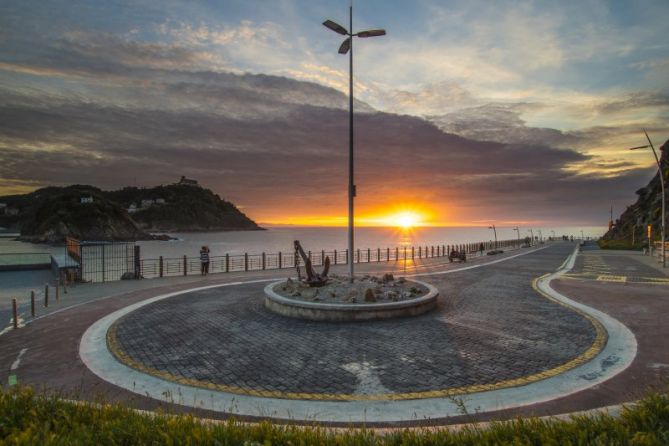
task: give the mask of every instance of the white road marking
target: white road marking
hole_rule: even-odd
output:
[[[23,348],[19,353],[16,359],[12,364],[10,368],[10,372],[11,371],[18,369],[22,356],[24,355],[27,350],[27,348]]]

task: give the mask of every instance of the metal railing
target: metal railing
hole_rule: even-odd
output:
[[[352,260],[356,263],[372,263],[391,262],[443,257],[447,257],[452,250],[465,251],[469,256],[476,255],[484,255],[489,251],[495,248],[495,242],[479,242],[466,244],[428,245],[357,249],[354,253]],[[259,254],[227,254],[219,256],[210,256],[209,273],[221,273],[271,270],[296,268],[295,252],[285,252],[267,253],[263,252]],[[139,259],[139,276],[145,278],[177,276],[186,276],[201,273],[201,262],[199,256],[184,256],[178,257],[163,257],[148,259]],[[346,265],[349,260],[349,253],[347,249],[341,250],[329,250],[307,251],[307,255],[314,266],[322,266],[328,256],[332,265]],[[496,249],[515,248],[520,247],[524,240],[499,240],[496,245]]]

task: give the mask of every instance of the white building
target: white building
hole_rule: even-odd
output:
[[[128,209],[127,210],[128,213],[133,213],[137,212],[137,205],[135,203],[131,203]]]
[[[155,200],[151,199],[144,199],[146,200],[141,200],[141,208],[148,208],[155,204]]]
[[[84,204],[93,203],[93,201],[94,201],[92,196],[82,196],[80,199],[80,203]]]

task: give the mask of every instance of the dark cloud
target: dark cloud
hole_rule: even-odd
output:
[[[87,183],[109,189],[131,184],[148,185],[173,182],[181,175],[190,175],[241,206],[253,217],[271,214],[345,212],[348,120],[346,96],[334,89],[280,77],[207,70],[212,54],[175,45],[138,42],[108,34],[71,33],[64,37],[34,48],[24,45],[25,51],[0,55],[0,71],[44,74],[46,81],[34,88],[4,86],[0,94],[0,179],[14,183],[66,184]],[[586,155],[560,148],[584,136],[552,130],[527,128],[519,117],[521,105],[510,106],[490,105],[471,108],[462,113],[426,119],[377,112],[364,104],[358,104],[356,120],[356,170],[360,207],[389,204],[398,199],[436,203],[434,207],[463,210],[460,221],[478,218],[597,222],[602,198],[630,201],[648,172],[629,169],[623,164],[611,166],[622,173],[616,177],[608,178],[570,174],[568,166],[590,160]],[[83,76],[69,91],[50,83],[60,76]]]
[[[608,114],[622,112],[627,112],[643,108],[652,107],[669,107],[669,92],[639,92],[637,93],[628,95],[622,98],[615,100],[606,102],[597,106],[598,112]]]
[[[547,128],[528,127],[521,118],[521,114],[538,105],[535,104],[518,103],[513,104],[492,104],[467,108],[448,114],[427,117],[445,131],[478,140],[522,144],[535,144],[551,146],[563,146],[575,143],[578,139],[570,134],[555,129]]]

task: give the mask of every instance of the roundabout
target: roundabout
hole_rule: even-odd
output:
[[[262,290],[270,281],[214,285],[156,296],[116,311],[93,324],[84,334],[80,347],[80,356],[92,372],[110,383],[153,398],[199,408],[255,417],[336,422],[391,422],[459,415],[463,398],[480,412],[537,403],[572,393],[607,379],[627,367],[633,336],[620,324],[602,313],[597,314],[551,292],[548,277],[520,284],[508,277],[515,268],[500,264],[494,278],[471,266],[449,273],[430,272],[429,280],[446,298],[439,299],[435,310],[415,317],[363,322],[332,322],[300,320],[273,313],[264,308]],[[490,288],[492,279],[498,286]]]

